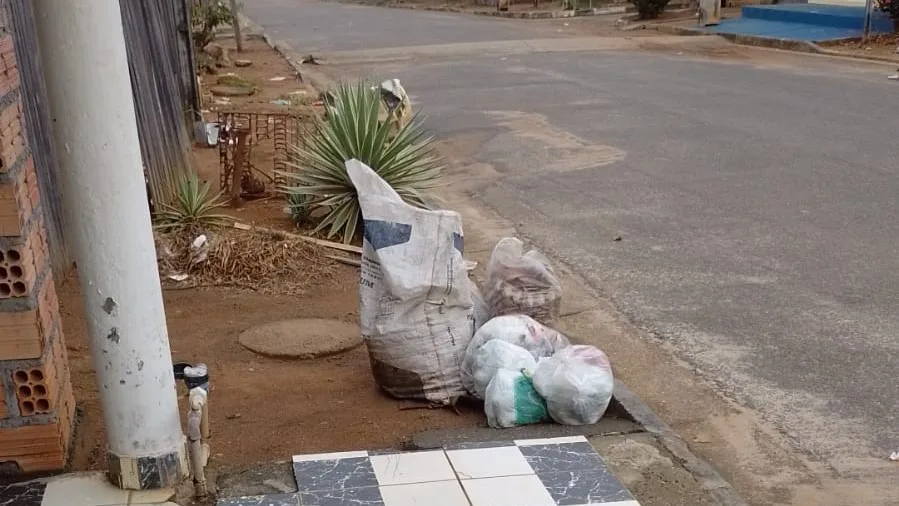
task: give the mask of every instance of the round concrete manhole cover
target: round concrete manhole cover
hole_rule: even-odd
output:
[[[361,332],[358,325],[335,320],[323,319],[294,319],[268,323],[244,331],[239,337],[239,343],[248,349],[261,355],[276,358],[310,359],[343,352],[362,344]]]

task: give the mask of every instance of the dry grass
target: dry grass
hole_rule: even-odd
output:
[[[197,230],[157,235],[157,248],[160,274],[163,279],[163,286],[169,289],[192,288],[202,286],[234,286],[270,294],[303,294],[309,287],[329,281],[334,275],[336,264],[321,247],[280,233],[223,229],[217,229],[209,233]],[[192,251],[191,245],[197,237],[203,233],[207,236],[208,245],[205,249],[205,260],[195,262],[204,250]],[[170,276],[186,273],[187,279],[180,281],[173,280]]]

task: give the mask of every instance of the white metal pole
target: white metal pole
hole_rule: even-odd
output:
[[[866,43],[868,40],[870,32],[871,18],[874,5],[874,0],[866,0],[865,11],[863,23],[863,34],[861,39],[862,43]]]
[[[119,0],[42,0],[35,3],[36,23],[52,118],[54,139],[58,149],[64,206],[69,217],[66,234],[76,258],[108,444],[110,479],[118,486],[129,489],[169,488],[181,482],[187,475],[186,441],[182,432],[144,178]]]

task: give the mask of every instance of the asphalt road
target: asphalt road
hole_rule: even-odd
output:
[[[399,77],[428,114],[428,126],[441,137],[475,138],[474,158],[494,168],[497,177],[476,191],[479,199],[516,223],[532,242],[575,268],[635,323],[667,340],[726,393],[759,411],[817,457],[882,457],[899,446],[897,404],[899,389],[899,145],[897,131],[899,86],[879,71],[817,61],[801,67],[643,51],[578,51],[571,49],[505,56],[451,55],[373,67],[385,77]],[[246,1],[247,14],[301,52],[327,52],[434,44],[554,37],[555,28],[522,29],[520,24],[434,13],[281,0]]]

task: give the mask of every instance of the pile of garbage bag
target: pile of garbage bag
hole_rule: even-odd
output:
[[[471,395],[483,400],[490,427],[510,427],[538,423],[551,419],[557,423],[569,425],[584,425],[596,423],[607,409],[613,392],[614,382],[611,366],[605,354],[594,346],[572,345],[565,336],[525,315],[505,315],[492,318],[476,332],[466,351],[460,372],[463,385]]]
[[[563,288],[548,259],[535,250],[525,251],[522,240],[506,237],[496,245],[489,260],[483,294],[470,277],[463,255],[461,217],[453,211],[420,209],[407,204],[378,174],[356,159],[346,162],[347,172],[357,190],[363,216],[364,230],[360,293],[360,323],[376,383],[394,397],[420,400],[436,404],[449,404],[466,394],[484,401],[489,426],[499,428],[553,421],[568,425],[595,424],[607,410],[615,385],[608,356],[594,346],[572,345],[567,337],[551,327],[558,321]]]

